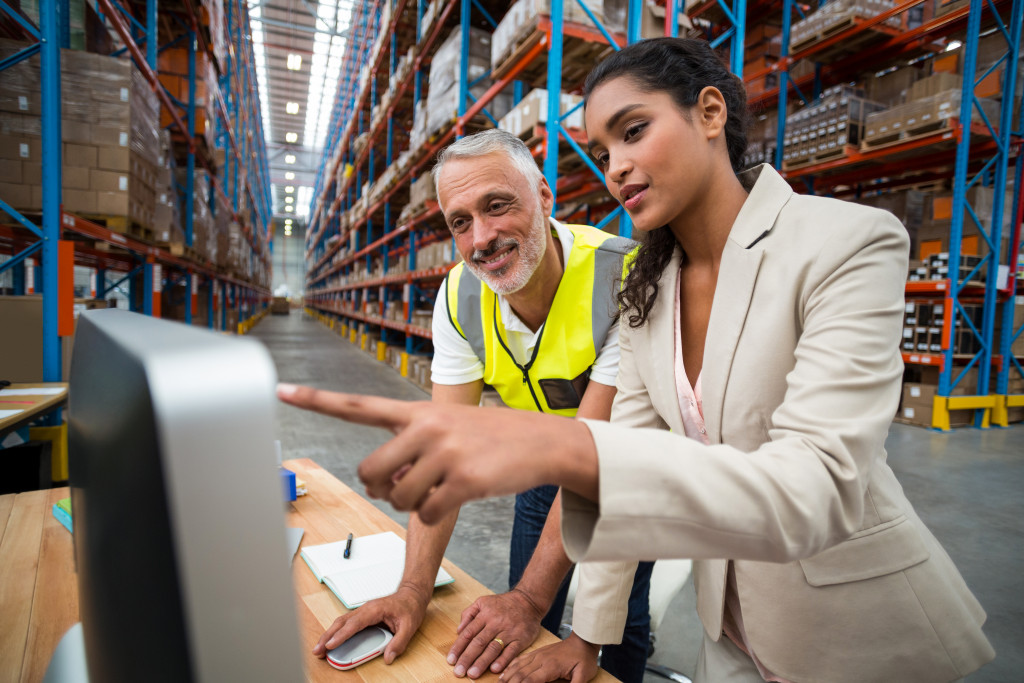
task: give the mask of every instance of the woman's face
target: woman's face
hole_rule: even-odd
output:
[[[603,173],[609,192],[622,204],[638,230],[649,231],[671,223],[694,208],[695,203],[704,199],[702,187],[707,181],[711,152],[708,136],[690,118],[694,111],[684,113],[667,92],[643,89],[628,77],[618,77],[599,85],[590,95],[585,113],[585,119],[590,151]]]

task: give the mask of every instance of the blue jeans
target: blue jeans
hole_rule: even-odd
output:
[[[625,683],[642,683],[649,645],[650,623],[648,599],[652,562],[641,562],[638,566],[629,600],[627,620],[621,644],[605,646],[602,650],[601,667]],[[537,545],[550,508],[557,492],[556,486],[542,486],[517,495],[511,542],[509,583],[510,589],[518,583]],[[556,634],[559,630],[568,592],[569,575],[564,580],[548,613],[541,622],[543,627]]]

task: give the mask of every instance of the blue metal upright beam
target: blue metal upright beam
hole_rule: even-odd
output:
[[[546,152],[543,169],[544,176],[553,194],[557,189],[559,136],[563,52],[564,42],[564,23],[563,2],[559,0],[552,0],[550,7],[551,13],[550,18],[551,26],[550,41],[548,49],[547,78],[547,113],[545,126],[546,144]],[[552,217],[555,212],[554,203],[552,209]]]
[[[40,0],[41,55],[41,79],[42,101],[41,112],[43,168],[47,169],[42,178],[43,208],[43,238],[42,259],[43,281],[43,380],[49,382],[62,380],[61,344],[58,335],[58,246],[61,232],[62,176],[60,35],[61,18],[67,11],[66,4],[58,0]]]
[[[157,71],[158,37],[158,0],[146,0],[146,60],[150,68],[155,72]]]
[[[187,208],[185,212],[185,242],[190,248],[193,244],[194,234],[194,205],[195,163],[195,153],[193,145],[189,145],[187,155],[186,170],[185,204]],[[191,30],[187,32],[188,54],[188,82],[187,123],[189,136],[194,135],[196,120],[196,34]]]

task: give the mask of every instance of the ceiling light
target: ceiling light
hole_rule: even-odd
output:
[[[286,143],[293,143],[297,142],[297,137],[298,139],[297,133],[293,132],[287,132],[286,135]]]
[[[293,207],[292,205],[288,205],[285,207],[285,211],[287,212],[291,212],[293,211]]]
[[[289,53],[287,57],[287,68],[290,70],[301,70],[302,58],[300,54]]]
[[[288,219],[285,219],[285,225],[287,226],[291,226],[293,222],[294,221],[290,218],[286,218]]]
[[[293,202],[294,200],[295,199],[291,196],[286,196],[285,201],[285,202],[289,204]]]
[[[288,180],[293,180],[295,176],[294,172],[286,172],[285,175],[285,179]]]
[[[286,102],[286,112],[293,115],[298,114],[299,108],[299,102]]]
[[[285,187],[285,192],[289,194],[290,194],[294,192],[294,186],[289,185]]]
[[[293,164],[296,162],[296,158],[294,155],[288,154],[287,156],[286,154],[284,159],[286,164]]]

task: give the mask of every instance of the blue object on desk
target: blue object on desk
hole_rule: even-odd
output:
[[[295,473],[280,466],[279,471],[281,476],[283,495],[285,501],[293,501],[297,499],[296,484],[296,478]]]

